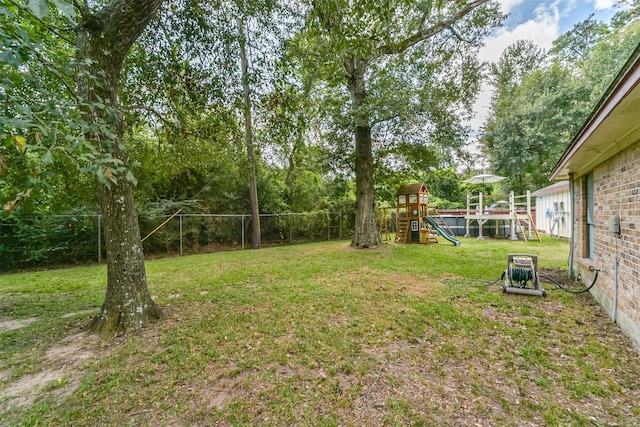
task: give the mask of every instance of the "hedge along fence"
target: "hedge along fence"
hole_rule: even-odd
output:
[[[155,232],[153,231],[170,217],[166,216],[150,218],[140,217],[141,234],[144,240],[145,254],[178,254],[208,252],[226,249],[244,249],[252,244],[251,227],[251,215],[193,214],[178,214]],[[339,213],[312,213],[260,214],[262,245],[292,244],[315,241],[342,239],[345,228],[343,224],[343,216]]]
[[[94,261],[103,262],[105,253],[102,226],[102,216],[94,214],[70,214],[68,215],[26,216],[13,215],[0,217],[0,271],[56,264],[67,264]],[[174,217],[140,215],[139,220],[145,255],[171,255],[251,248],[251,215],[196,214],[179,214]],[[319,213],[260,214],[262,246],[342,239],[343,235],[353,231],[347,228],[352,221],[346,221],[341,213],[317,212]]]
[[[64,215],[30,216],[9,215],[9,216],[0,215],[0,271],[50,264],[85,262],[97,258],[100,235],[97,215],[77,214]]]

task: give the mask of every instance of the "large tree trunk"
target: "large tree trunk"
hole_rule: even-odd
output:
[[[248,63],[245,46],[246,42],[244,33],[244,29],[242,20],[238,18],[237,22],[239,35],[239,41],[241,65],[241,74],[243,89],[243,109],[245,125],[245,141],[248,166],[250,205],[251,209],[252,239],[252,245],[255,250],[261,248],[261,229],[256,178],[256,164],[254,151],[253,134],[248,69]]]
[[[355,142],[356,205],[355,232],[352,242],[353,246],[361,248],[373,247],[382,243],[377,226],[375,213],[374,170],[371,135],[371,128],[368,113],[364,104],[366,96],[365,79],[366,61],[358,58],[353,58],[345,63],[348,79],[348,88],[351,94],[352,106],[355,122]]]
[[[126,177],[129,167],[129,160],[122,146],[124,123],[117,96],[122,63],[129,49],[147,25],[163,0],[115,0],[94,13],[87,8],[82,11],[83,21],[77,28],[79,65],[78,93],[86,103],[85,116],[90,125],[96,125],[87,135],[99,152],[120,162],[122,167],[113,162],[104,167],[103,172],[109,184],[99,183],[99,193],[104,227],[108,269],[106,298],[99,313],[92,322],[89,329],[99,333],[106,334],[128,329],[139,329],[152,320],[162,318],[162,313],[150,297],[147,286],[142,244],[134,201],[132,184]],[[107,108],[95,108],[97,102],[105,104]]]
[[[105,299],[99,314],[93,320],[89,328],[95,332],[106,334],[121,330],[142,328],[151,321],[161,318],[163,314],[150,297],[147,286],[143,250],[134,200],[132,185],[126,178],[120,177],[117,184],[98,186],[102,210],[107,258],[107,289]],[[127,159],[123,152],[120,159]]]

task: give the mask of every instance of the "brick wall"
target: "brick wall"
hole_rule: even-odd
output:
[[[594,274],[588,268],[602,269],[592,293],[609,314],[613,317],[616,261],[618,264],[618,278],[616,319],[621,328],[640,350],[640,140],[630,147],[601,164],[593,170],[594,180],[594,216],[595,222],[594,255],[592,259],[587,258],[586,243],[587,237],[585,200],[586,196],[584,177],[577,177],[574,182],[574,222],[575,226],[574,251],[574,269],[580,273],[584,282],[591,283]],[[609,231],[609,218],[619,214],[621,227],[621,236]]]

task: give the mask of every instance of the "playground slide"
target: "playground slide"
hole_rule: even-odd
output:
[[[442,228],[434,219],[430,217],[426,217],[427,220],[431,228],[438,232],[438,234],[444,238],[448,241],[452,243],[456,246],[460,246],[460,241],[456,239],[447,231]]]

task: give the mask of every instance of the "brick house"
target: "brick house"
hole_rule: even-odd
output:
[[[598,278],[590,292],[639,350],[640,348],[640,49],[639,45],[564,153],[551,175],[552,180],[569,179],[573,216],[571,236],[570,272],[581,277],[589,285],[598,269]]]

